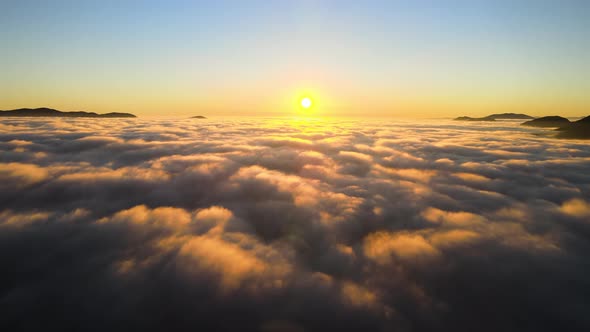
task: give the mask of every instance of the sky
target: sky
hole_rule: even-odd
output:
[[[297,113],[297,102],[303,95],[314,99],[314,114],[324,116],[452,117],[462,115],[484,115],[495,112],[522,112],[535,115],[585,116],[590,104],[590,39],[590,1],[580,1],[206,1],[23,1],[2,0],[0,4],[0,109],[43,106],[64,110],[84,110],[98,112],[130,112],[140,116],[237,115],[289,115]]]

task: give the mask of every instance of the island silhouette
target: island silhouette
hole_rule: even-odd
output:
[[[590,139],[590,116],[588,116],[575,122],[571,122],[557,129],[558,133],[556,137],[560,138],[575,139]]]
[[[56,110],[54,109],[44,107],[42,108],[25,108],[10,110],[0,111],[0,117],[77,117],[100,118],[136,118],[135,114],[127,113],[114,112],[101,114],[93,112],[79,111],[68,111],[70,112]]]
[[[530,119],[534,119],[534,117],[525,114],[509,113],[501,113],[499,114],[493,114],[483,117],[476,118],[467,116],[463,116],[455,118],[454,120],[459,121],[485,121],[508,120],[513,120]]]
[[[523,123],[520,125],[526,126],[539,127],[543,127],[547,128],[552,127],[561,127],[570,123],[570,121],[566,118],[559,116],[546,116],[538,118]]]
[[[572,122],[567,118],[555,115],[551,116],[545,116],[537,118],[524,114],[508,113],[503,113],[499,114],[492,114],[485,117],[476,118],[465,116],[463,116],[453,119],[457,121],[494,121],[502,119],[506,120],[527,119],[530,120],[520,124],[523,126],[542,128],[556,128],[557,134],[553,137],[568,139],[590,139],[590,116],[585,117],[577,121]]]

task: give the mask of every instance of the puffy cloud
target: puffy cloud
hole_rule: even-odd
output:
[[[472,243],[477,241],[482,236],[476,232],[467,230],[451,230],[449,231],[441,232],[437,232],[431,235],[429,240],[434,246],[438,247],[445,248],[463,245]]]
[[[573,199],[564,203],[560,208],[562,212],[569,215],[582,218],[583,217],[590,217],[590,203],[587,202],[581,199]]]
[[[263,274],[267,267],[265,262],[249,254],[236,245],[227,243],[218,239],[204,237],[191,240],[185,243],[180,250],[180,254],[193,257],[195,261],[187,264],[195,264],[202,270],[218,273],[224,288],[235,288],[239,287],[241,282],[249,276],[254,277]]]
[[[1,327],[8,330],[49,328],[112,330],[199,330],[290,331],[360,330],[405,331],[471,331],[474,327],[492,330],[587,330],[590,326],[587,295],[590,240],[590,145],[580,141],[554,140],[512,123],[481,123],[318,120],[314,121],[237,119],[220,121],[117,119],[28,119],[8,118],[0,120],[0,295]]]
[[[364,242],[364,252],[366,256],[380,264],[388,264],[394,256],[407,261],[416,261],[425,258],[429,258],[437,256],[440,253],[420,235],[416,234],[399,234],[395,233],[393,234],[383,232],[379,232],[369,235]]]
[[[51,214],[47,212],[39,212],[19,213],[15,213],[9,210],[5,210],[0,213],[0,227],[24,227],[31,223],[38,222],[42,222],[47,220]]]
[[[351,282],[343,282],[341,289],[343,300],[353,306],[362,307],[373,308],[381,305],[379,302],[378,297],[375,293],[369,290],[364,287],[357,285]]]
[[[26,164],[11,162],[13,163],[0,163],[0,187],[4,190],[9,190],[13,188],[18,188],[18,189],[38,183],[44,180],[48,177],[49,173],[47,170],[34,164]]]
[[[427,220],[433,223],[440,224],[455,226],[470,226],[484,223],[486,220],[482,217],[478,215],[472,213],[464,212],[449,212],[434,208],[429,208],[422,212],[422,216]]]

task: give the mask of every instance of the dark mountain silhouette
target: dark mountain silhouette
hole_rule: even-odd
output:
[[[462,116],[454,119],[456,121],[496,121],[493,119],[491,120],[483,118],[474,118],[466,116]]]
[[[110,118],[133,118],[138,117],[133,114],[129,113],[114,112],[110,112],[110,113],[99,114],[99,117]]]
[[[538,118],[533,120],[522,123],[521,125],[525,126],[540,127],[548,128],[551,127],[561,127],[569,124],[571,122],[566,118],[558,116],[546,116],[544,117]]]
[[[534,119],[534,117],[525,114],[509,113],[502,113],[500,114],[492,114],[485,117],[476,118],[465,116],[459,117],[454,119],[454,120],[459,121],[486,121],[505,120],[509,120],[530,119]]]
[[[100,114],[92,112],[79,111],[65,112],[49,108],[36,108],[34,109],[26,108],[12,110],[0,111],[0,117],[9,117],[7,116],[16,117],[79,117],[102,118],[135,118],[136,116],[132,114],[128,113],[123,113],[115,112],[103,114]]]
[[[208,119],[204,116],[198,115],[199,116],[194,116],[190,118],[197,119]]]
[[[557,135],[558,138],[583,139],[590,139],[590,115],[582,119],[568,124],[563,126],[558,129],[559,133]]]

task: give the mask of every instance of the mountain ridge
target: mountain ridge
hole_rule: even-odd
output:
[[[39,108],[23,108],[11,110],[6,110],[0,111],[0,117],[70,117],[76,117],[99,118],[136,118],[135,114],[128,113],[114,112],[99,114],[100,113],[81,111],[60,111],[55,109],[44,107]]]
[[[546,127],[544,128],[553,127],[561,127],[571,123],[569,119],[559,116],[546,116],[524,122],[520,125],[526,126],[539,127]]]
[[[476,118],[467,116],[463,116],[455,118],[454,120],[459,121],[488,121],[505,120],[509,120],[532,119],[536,119],[530,115],[519,113],[497,113],[482,117]]]
[[[558,133],[556,137],[558,138],[575,139],[590,139],[590,116],[587,116],[575,122],[571,122],[557,129]]]

